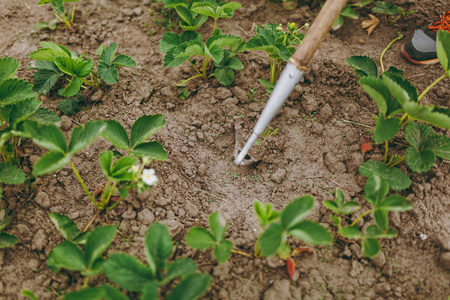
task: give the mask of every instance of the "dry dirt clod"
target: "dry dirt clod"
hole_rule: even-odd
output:
[[[450,252],[446,252],[442,254],[440,258],[440,262],[443,268],[450,270]]]
[[[35,235],[32,241],[32,249],[35,250],[40,251],[44,249],[48,242],[47,236],[45,234],[43,229],[40,229]]]
[[[145,225],[148,225],[154,222],[155,218],[153,214],[150,210],[145,208],[140,212],[138,214],[138,218],[139,222],[140,222]]]
[[[264,300],[272,300],[287,299],[291,299],[291,293],[290,288],[291,282],[287,279],[283,279],[275,281],[271,288],[264,293]]]
[[[286,170],[284,169],[279,169],[274,173],[272,174],[271,179],[273,181],[279,184],[282,182],[286,175]]]
[[[386,264],[386,260],[385,256],[383,252],[380,252],[377,256],[371,259],[371,260],[376,267],[381,268]]]

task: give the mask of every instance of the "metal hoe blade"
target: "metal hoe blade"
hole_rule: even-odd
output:
[[[235,159],[234,164],[237,165],[246,165],[243,161],[252,146],[257,139],[263,132],[277,112],[303,76],[304,72],[299,70],[297,67],[290,63],[287,63],[266,105],[261,114],[261,115],[254,128],[252,134],[245,145]]]
[[[265,107],[262,112],[260,117],[253,130],[252,134],[240,153],[235,158],[234,165],[244,165],[243,161],[253,144],[263,132],[296,85],[303,76],[309,62],[334,21],[345,6],[347,0],[327,0],[300,46],[290,59],[283,71]]]

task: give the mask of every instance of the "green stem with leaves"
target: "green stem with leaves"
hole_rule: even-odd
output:
[[[76,176],[84,190],[87,195],[96,207],[97,209],[101,210],[102,208],[96,201],[92,195],[89,191],[82,178],[81,177],[74,164],[71,160],[70,163],[70,164]]]

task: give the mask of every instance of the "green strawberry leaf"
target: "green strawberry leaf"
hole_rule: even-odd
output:
[[[204,295],[208,289],[211,281],[211,276],[205,274],[201,274],[195,273],[197,274],[192,274],[188,276],[178,284],[175,287],[168,295],[166,299],[169,300],[186,300],[197,299]]]
[[[109,141],[117,148],[124,150],[128,150],[130,146],[130,141],[129,143],[128,135],[124,127],[118,122],[114,120],[109,120],[107,121],[106,122],[107,126],[105,130],[102,131],[101,136]]]
[[[164,117],[160,114],[153,115],[144,115],[138,118],[132,126],[131,131],[131,144],[132,148],[133,148],[147,140],[157,132],[165,125],[165,121]]]
[[[213,252],[214,256],[220,264],[225,262],[229,259],[231,255],[231,251],[233,247],[233,243],[230,241],[226,240],[222,240],[219,244],[214,245]]]
[[[102,62],[101,61],[98,67],[98,73],[101,78],[108,84],[112,85],[118,82],[119,82],[119,78],[117,69],[115,65],[108,65]]]
[[[68,97],[72,97],[76,95],[80,90],[83,83],[81,78],[74,76],[70,81],[69,83],[64,90],[62,94],[62,96]]]
[[[215,245],[216,241],[214,237],[212,236],[210,232],[204,228],[198,227],[192,227],[188,232],[185,238],[185,240],[186,244],[192,248],[202,250],[209,248]]]
[[[95,141],[95,140],[102,132],[107,126],[104,121],[88,121],[82,126],[78,126],[73,129],[71,138],[68,149],[68,153],[73,154],[78,152],[87,146]]]
[[[418,173],[421,173],[429,171],[433,165],[436,157],[434,151],[427,149],[419,150],[411,147],[407,149],[405,156],[406,161],[411,170]]]
[[[136,65],[137,65],[135,60],[128,56],[123,54],[119,54],[113,61],[112,64],[116,65],[114,66],[132,67],[136,67]]]
[[[32,138],[34,143],[40,146],[49,150],[56,151],[65,154],[67,150],[67,146],[65,137],[61,130],[57,126],[53,124],[42,124],[33,120],[29,120],[24,124],[24,128],[28,136]]]
[[[394,190],[398,191],[403,190],[407,188],[411,185],[411,181],[409,177],[400,170],[396,168],[392,167],[388,169],[385,164],[379,161],[367,161],[362,164],[359,168],[359,172],[366,177],[372,177],[375,173],[388,181],[390,187]]]
[[[146,258],[149,265],[152,276],[156,277],[160,270],[166,266],[166,262],[172,253],[173,246],[167,226],[159,223],[153,223],[147,231],[145,237],[145,248]]]
[[[265,256],[270,256],[275,254],[280,247],[283,242],[284,242],[285,238],[283,229],[281,225],[277,223],[271,223],[267,229],[263,232],[259,239],[259,242],[262,253]]]
[[[310,220],[304,220],[289,229],[289,234],[307,243],[314,245],[328,245],[333,243],[333,237],[328,229],[321,225],[317,223]]]
[[[294,200],[285,207],[281,213],[280,219],[282,228],[286,230],[289,230],[298,224],[310,213],[313,208],[315,199],[310,195],[305,195]]]
[[[14,79],[7,79],[1,82],[0,83],[0,103],[2,107],[6,105],[13,104],[20,101],[31,98],[36,98],[36,94],[33,90],[33,86],[25,80],[12,78]]]
[[[136,258],[126,253],[112,253],[104,265],[105,276],[110,280],[118,285],[122,288],[130,291],[139,292],[144,290],[146,286],[154,280],[148,267],[147,267]]]
[[[346,238],[351,239],[360,239],[362,238],[362,234],[360,229],[356,226],[348,226],[341,228],[338,230],[338,234],[339,234]]]
[[[381,208],[387,211],[402,211],[411,210],[412,208],[412,204],[410,200],[406,199],[406,198],[396,194],[387,197],[378,204],[378,208]]]
[[[49,219],[53,222],[57,229],[63,236],[66,240],[73,241],[80,234],[80,230],[78,228],[76,223],[66,216],[64,215],[53,212],[49,214]]]
[[[21,169],[16,166],[9,163],[4,162],[0,162],[0,182],[2,183],[16,185],[21,184],[26,181],[26,177],[24,173]]]
[[[374,134],[374,139],[375,143],[382,143],[391,140],[399,131],[401,127],[400,123],[400,119],[393,117],[395,118],[386,118],[384,114],[380,112],[380,115],[377,121]]]
[[[436,50],[439,61],[442,66],[447,74],[448,75],[450,76],[450,33],[445,30],[439,30],[437,33],[436,46]]]
[[[162,161],[166,161],[168,158],[168,153],[160,143],[156,141],[150,141],[152,142],[147,142],[141,143],[134,147],[132,151],[131,150],[131,155],[142,158],[147,158],[151,160]]]
[[[0,58],[0,82],[1,82],[7,79],[13,78],[16,72],[20,65],[20,62],[15,59],[16,58],[8,57],[4,57]]]
[[[33,174],[36,176],[40,176],[45,174],[50,173],[63,168],[70,162],[71,155],[67,155],[59,151],[51,151],[44,155],[34,164],[33,169]]]
[[[50,270],[54,273],[56,273],[62,268],[73,271],[83,271],[87,270],[87,266],[85,262],[85,258],[83,253],[80,248],[76,245],[69,241],[65,241],[57,246],[48,254],[47,264]]]
[[[107,226],[98,227],[91,232],[88,238],[85,246],[85,250],[86,256],[85,260],[87,268],[91,268],[96,260],[102,256],[103,252],[107,249],[114,239],[116,231],[116,227],[111,225]]]
[[[36,61],[35,64],[38,69],[38,71],[34,73],[33,77],[34,81],[33,90],[34,91],[41,94],[45,94],[49,92],[55,84],[59,78],[64,75],[58,68],[55,63],[47,61]]]
[[[362,245],[362,250],[365,257],[371,258],[377,256],[380,251],[380,245],[377,239],[373,238],[363,238]]]

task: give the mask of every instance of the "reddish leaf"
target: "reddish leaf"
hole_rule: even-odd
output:
[[[296,268],[296,265],[294,261],[291,257],[289,257],[286,259],[286,263],[289,275],[292,280],[294,280],[294,276]]]
[[[372,150],[373,148],[372,149],[372,144],[369,142],[362,144],[361,147],[361,151],[364,153]]]

